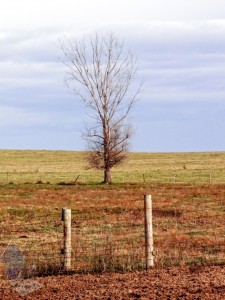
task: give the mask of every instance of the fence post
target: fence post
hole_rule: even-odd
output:
[[[63,251],[64,257],[63,266],[65,270],[65,271],[69,271],[71,268],[71,209],[63,208],[62,209],[62,220],[64,223],[63,229],[64,233],[64,247]]]
[[[143,181],[145,184],[145,174],[143,172]]]
[[[144,205],[145,225],[145,248],[146,266],[147,271],[149,268],[154,266],[153,247],[153,234],[152,215],[152,202],[151,195],[145,195],[144,198]]]

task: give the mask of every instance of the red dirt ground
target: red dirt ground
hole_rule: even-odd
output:
[[[21,299],[27,300],[34,299],[43,299],[48,300],[53,299],[57,300],[72,299],[121,299],[187,299],[210,300],[225,299],[225,266],[216,266],[212,267],[177,267],[166,269],[154,269],[147,271],[140,271],[123,274],[115,273],[107,273],[96,275],[72,275],[54,276],[32,279],[34,281],[40,283],[42,287],[35,291],[24,296],[19,295],[12,287],[9,281],[4,281],[0,282],[0,299],[4,300]]]

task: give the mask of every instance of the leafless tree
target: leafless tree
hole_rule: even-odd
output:
[[[63,53],[62,61],[67,68],[66,75],[66,81],[67,85],[84,103],[89,109],[90,115],[94,120],[94,124],[85,130],[83,135],[87,142],[87,158],[91,167],[105,170],[103,183],[111,183],[111,168],[125,160],[128,151],[130,138],[133,132],[131,125],[125,122],[129,113],[137,99],[140,91],[140,85],[134,85],[134,78],[136,74],[136,61],[130,51],[125,51],[122,43],[112,34],[105,36],[99,36],[97,33],[94,38],[86,39],[66,39],[60,42],[60,46]]]

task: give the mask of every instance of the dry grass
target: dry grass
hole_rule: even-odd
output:
[[[62,258],[60,251],[62,243],[61,207],[67,207],[72,209],[72,216],[73,270],[79,272],[118,270],[123,271],[144,268],[143,198],[143,194],[151,194],[153,199],[153,216],[155,256],[155,263],[158,267],[175,265],[204,264],[225,264],[225,233],[224,229],[225,209],[225,185],[167,184],[123,184],[110,186],[94,185],[60,186],[48,185],[5,185],[1,187],[0,206],[1,250],[3,252],[8,242],[12,238],[12,243],[17,245],[26,256],[28,275],[60,271]],[[31,269],[34,264],[36,269]]]
[[[80,152],[51,151],[0,151],[1,172],[0,177],[0,254],[4,252],[9,242],[17,246],[26,258],[26,265],[24,269],[24,276],[58,272],[62,270],[62,234],[61,207],[67,207],[72,209],[72,240],[73,270],[79,272],[118,270],[123,271],[144,268],[144,249],[143,198],[145,194],[151,194],[153,199],[153,217],[155,257],[155,263],[157,267],[176,265],[203,264],[225,264],[225,233],[224,229],[225,209],[225,202],[224,167],[225,153],[180,153],[176,154],[132,153],[126,165],[115,169],[113,173],[115,184],[108,186],[96,184],[101,181],[101,173],[86,169],[86,165]],[[58,181],[73,182],[80,174],[79,183],[75,185],[57,185]],[[5,266],[1,264],[0,268],[4,274]],[[34,184],[38,182],[43,184]]]

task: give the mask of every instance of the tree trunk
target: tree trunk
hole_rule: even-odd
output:
[[[109,168],[105,168],[104,171],[104,184],[110,184],[111,182],[111,168],[107,167]]]

